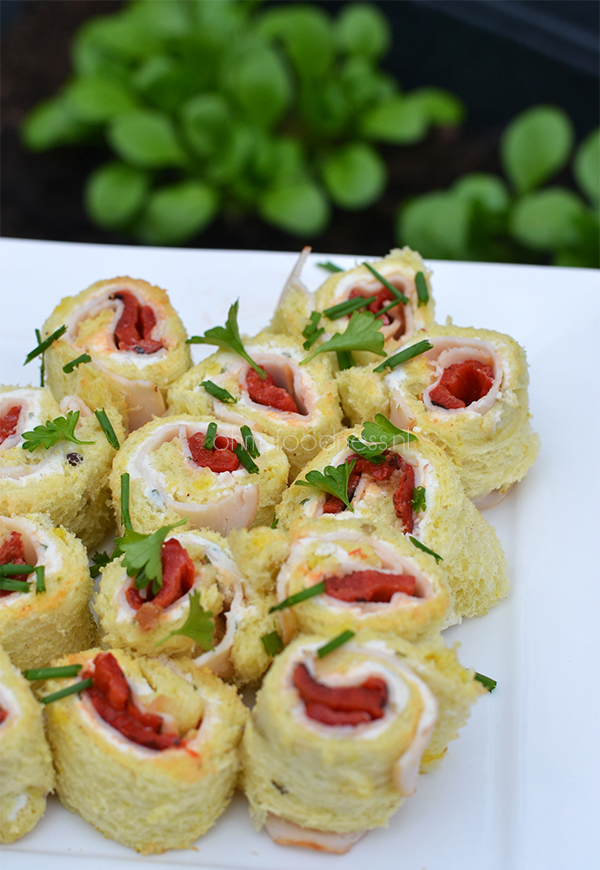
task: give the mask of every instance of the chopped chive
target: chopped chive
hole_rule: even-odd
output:
[[[409,535],[409,539],[416,547],[429,554],[433,556],[436,560],[436,562],[443,561],[443,558],[432,550],[420,542],[413,536]]]
[[[300,501],[300,506],[302,506],[308,502],[309,500],[308,496],[307,498],[304,499]]]
[[[121,475],[121,523],[128,531],[133,529],[130,517],[129,508],[130,482],[130,474],[126,472]]]
[[[72,665],[33,669],[28,669],[23,671],[24,676],[30,681],[45,680],[64,677],[64,678],[77,676],[83,666],[80,664],[74,664]]]
[[[397,301],[406,304],[410,301],[404,294],[395,287],[382,275],[368,263],[364,262],[363,264],[393,295]]]
[[[318,262],[316,265],[321,268],[332,273],[341,272],[345,270],[330,261],[326,261],[324,262]]]
[[[338,364],[340,371],[345,370],[351,368],[355,366],[355,361],[351,351],[337,351],[336,353]]]
[[[238,458],[240,462],[250,474],[259,474],[260,470],[249,454],[243,446],[239,444],[237,444],[233,451]]]
[[[214,446],[214,443],[217,432],[217,424],[214,422],[212,422],[208,425],[204,443],[204,448],[207,450],[212,450]]]
[[[433,348],[433,346],[426,338],[408,347],[389,357],[376,367],[374,368],[374,372],[382,373],[387,368],[391,370],[413,358]]]
[[[41,356],[40,369],[40,385],[43,389],[44,386],[45,374],[45,362],[43,352]],[[42,341],[41,337],[41,333],[39,329],[35,329],[36,338],[39,345]]]
[[[25,564],[6,563],[1,565],[0,566],[0,577],[3,577],[22,574],[31,574],[34,570],[34,566]]]
[[[394,299],[393,301],[376,312],[376,317],[379,317],[398,305],[399,301]]]
[[[96,409],[94,413],[101,427],[110,446],[118,450],[120,445],[114,429],[108,416],[104,409]]]
[[[310,316],[309,321],[301,332],[306,341],[302,344],[305,350],[310,350],[314,344],[325,331],[324,327],[317,328],[321,317],[321,312],[313,311]]]
[[[34,568],[36,576],[36,594],[46,592],[45,579],[45,565],[41,565]]]
[[[264,635],[261,638],[265,651],[269,656],[273,657],[279,653],[284,649],[284,643],[276,629],[272,632]]]
[[[37,356],[44,353],[49,348],[51,344],[65,333],[67,329],[66,325],[62,325],[46,339],[40,342],[37,347],[27,354],[24,365],[28,364],[31,361]],[[39,330],[36,330],[36,338],[39,334]]]
[[[77,694],[93,686],[93,679],[88,678],[49,695],[45,696],[40,699],[42,704],[48,704],[72,694]]]
[[[351,313],[354,311],[367,306],[376,300],[376,296],[365,297],[359,296],[345,301],[330,307],[323,311],[324,316],[331,320],[338,319]],[[394,304],[398,304],[396,301]]]
[[[325,582],[323,581],[289,597],[277,605],[270,608],[269,613],[284,609],[285,609],[312,597],[325,593]]]
[[[240,430],[244,441],[244,447],[252,458],[256,458],[260,456],[260,453],[258,449],[252,432],[247,425],[243,425]]]
[[[491,693],[495,689],[497,685],[497,681],[493,679],[479,673],[475,672],[474,678],[481,683]]]
[[[279,520],[275,513],[273,519],[271,526],[271,529],[276,529],[279,523]]]
[[[334,638],[329,642],[323,646],[317,649],[317,655],[320,659],[324,657],[335,650],[355,636],[355,632],[350,630],[346,630]]]
[[[415,274],[415,282],[418,299],[418,307],[427,304],[429,300],[429,293],[424,273],[420,271]]]
[[[91,362],[91,357],[88,353],[83,353],[78,357],[65,364],[62,369],[64,373],[72,373],[75,368],[84,363]]]
[[[225,389],[220,387],[209,379],[201,383],[201,385],[209,395],[223,403],[233,404],[238,402],[238,399]]]
[[[14,580],[8,577],[4,578],[0,578],[0,590],[12,592],[13,591],[24,592],[26,593],[30,591],[29,583],[25,581]]]

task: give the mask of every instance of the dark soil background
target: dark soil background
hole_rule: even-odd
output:
[[[405,90],[425,85],[445,86],[466,102],[468,117],[463,129],[433,131],[426,140],[414,146],[382,148],[391,176],[384,197],[365,212],[336,211],[330,228],[317,239],[299,239],[250,217],[235,223],[220,218],[189,246],[193,247],[276,250],[295,250],[307,241],[322,251],[379,255],[395,245],[394,224],[398,207],[406,198],[448,186],[463,173],[478,171],[499,172],[498,143],[503,126],[519,111],[542,101],[564,107],[576,126],[579,140],[598,125],[598,4],[592,0],[518,2],[397,0],[382,0],[378,4],[387,15],[394,32],[394,46],[384,66],[397,77]],[[81,204],[82,185],[91,171],[106,160],[106,149],[79,145],[33,154],[20,144],[19,128],[32,106],[56,92],[70,74],[69,46],[73,35],[87,18],[119,10],[122,0],[1,0],[2,22],[1,67],[1,149],[2,189],[0,234],[9,237],[101,243],[135,243],[128,237],[102,231],[90,223]],[[340,3],[322,2],[323,6],[335,14]],[[571,184],[568,174],[559,183]]]

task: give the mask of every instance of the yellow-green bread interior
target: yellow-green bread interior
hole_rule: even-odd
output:
[[[0,771],[1,777],[0,800],[0,843],[10,844],[34,828],[46,809],[46,797],[53,789],[54,777],[51,754],[44,732],[42,706],[35,698],[27,681],[10,659],[6,651],[0,647],[0,704],[4,692],[10,693],[19,709],[18,717],[9,715],[0,726]]]

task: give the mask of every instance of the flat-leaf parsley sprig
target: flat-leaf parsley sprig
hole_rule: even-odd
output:
[[[141,589],[152,583],[152,590],[155,595],[162,586],[162,571],[161,550],[163,542],[169,532],[187,522],[188,518],[184,518],[174,524],[162,527],[150,535],[137,532],[132,529],[126,529],[123,535],[115,540],[115,555],[123,554],[123,565],[126,569],[129,576],[135,578],[136,589]]]
[[[295,485],[311,487],[325,492],[342,500],[349,510],[354,511],[348,497],[348,487],[350,475],[356,463],[355,459],[349,463],[344,463],[337,467],[327,465],[322,473],[316,470],[309,471],[306,475],[306,479],[301,481],[296,481]]]
[[[398,443],[402,444],[417,441],[417,437],[410,432],[398,428],[393,424],[382,414],[376,414],[373,422],[366,422],[363,427],[362,436],[364,442],[351,435],[348,439],[348,443],[351,449],[362,457],[371,461],[377,461],[385,450]]]
[[[249,355],[244,348],[240,335],[237,319],[239,304],[239,298],[229,309],[227,320],[225,327],[219,326],[208,329],[203,336],[193,336],[186,340],[188,344],[201,344],[214,345],[237,354],[247,361],[263,380],[267,377],[265,370],[258,365]]]
[[[337,352],[340,363],[340,368],[353,366],[354,362],[351,355],[353,351],[364,351],[373,353],[380,356],[385,356],[384,345],[384,337],[379,328],[381,323],[371,311],[353,313],[344,332],[337,333],[317,347],[308,357],[301,361],[301,365],[307,363],[320,353],[329,352]],[[345,363],[342,367],[341,355]]]
[[[40,447],[47,449],[53,446],[59,441],[63,440],[81,445],[94,444],[94,441],[83,441],[76,438],[75,431],[80,415],[80,411],[68,411],[66,417],[58,417],[53,420],[37,426],[32,430],[23,433],[23,441],[22,448],[31,452]]]
[[[156,643],[157,647],[175,635],[181,635],[189,637],[206,652],[214,648],[213,638],[214,628],[213,612],[204,610],[200,602],[200,592],[194,589],[189,596],[189,613],[186,621],[182,627],[172,631],[164,638]]]

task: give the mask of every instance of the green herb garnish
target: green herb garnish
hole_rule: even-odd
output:
[[[59,338],[65,333],[67,329],[66,325],[62,325],[46,339],[43,341],[39,341],[40,335],[39,330],[36,330],[36,335],[39,343],[37,347],[27,354],[24,365],[28,364],[30,362],[37,356],[44,353],[49,348],[53,342]]]
[[[324,262],[318,262],[316,265],[321,268],[332,273],[343,272],[345,270],[341,267],[337,266],[337,265],[330,261],[326,261]]]
[[[306,339],[303,345],[304,350],[309,350],[318,339],[325,331],[324,327],[317,328],[321,317],[321,313],[317,311],[312,311],[309,321],[302,331],[302,335]]]
[[[72,360],[63,366],[63,372],[68,374],[73,372],[73,370],[81,364],[91,362],[91,357],[88,353],[83,353],[78,357]]]
[[[413,536],[409,535],[408,537],[411,542],[418,548],[427,553],[433,556],[436,560],[436,562],[443,561],[443,558],[432,550],[424,545]]]
[[[12,592],[14,591],[28,593],[30,590],[30,584],[26,581],[15,580],[9,577],[2,577],[0,580],[0,590]]]
[[[90,574],[93,579],[99,576],[101,567],[103,567],[110,563],[117,553],[114,550],[112,554],[96,551],[91,558],[95,564],[90,567]]]
[[[233,451],[238,458],[240,462],[250,474],[259,474],[260,470],[251,457],[249,453],[241,444],[237,444]]]
[[[363,458],[373,462],[376,464],[380,464],[384,462],[384,458],[382,455],[382,448],[377,444],[366,444],[353,435],[348,436],[348,445],[351,450]]]
[[[34,571],[36,575],[36,594],[42,593],[46,591],[45,580],[45,568],[44,564],[39,566],[35,567]]]
[[[323,581],[289,597],[280,603],[270,608],[269,613],[288,608],[312,597],[325,593],[325,582]]]
[[[257,446],[252,432],[247,425],[243,425],[240,430],[244,443],[244,447],[248,453],[252,458],[256,458],[260,456],[260,453]]]
[[[321,659],[335,650],[355,636],[355,632],[350,630],[346,630],[340,634],[323,646],[317,649],[317,656]]]
[[[217,433],[217,424],[214,422],[212,422],[208,425],[204,443],[204,449],[209,450],[209,451],[213,449],[215,440]]]
[[[420,271],[415,274],[415,283],[418,299],[418,307],[427,304],[429,300],[429,294],[424,272]]]
[[[386,449],[399,443],[417,442],[417,437],[408,431],[399,429],[394,425],[382,414],[376,414],[374,422],[366,422],[363,427],[362,437],[366,443],[360,442],[351,435],[348,440],[348,444],[352,438],[351,448],[363,457],[372,461]]]
[[[199,646],[205,651],[207,651],[214,648],[213,638],[214,628],[213,612],[204,610],[200,602],[200,592],[194,589],[189,596],[189,613],[186,621],[182,627],[172,631],[164,638],[160,641],[156,643],[157,647],[175,635],[181,635],[189,637]]]
[[[201,383],[201,385],[209,395],[210,395],[223,403],[233,404],[239,401],[235,397],[225,389],[220,387],[209,379]]]
[[[127,528],[123,536],[117,538],[115,542],[117,554],[124,554],[123,565],[127,570],[127,574],[135,579],[136,589],[144,588],[152,582],[153,593],[156,594],[162,586],[162,574],[161,547],[166,537],[169,532],[187,522],[189,518],[184,518],[174,524],[162,527],[151,534],[143,534]]]
[[[413,489],[413,492],[411,502],[414,512],[422,512],[426,510],[426,490],[424,486],[418,486]]]
[[[0,566],[0,577],[24,574],[31,574],[34,570],[34,566],[26,564],[5,563]]]
[[[425,339],[405,348],[388,358],[375,368],[374,371],[379,373],[384,371],[387,367],[391,370],[411,359],[433,348],[433,345]]]
[[[40,385],[43,389],[45,378],[45,362],[44,355],[42,352],[40,360]],[[39,344],[42,342],[40,329],[35,329],[36,338]]]
[[[342,500],[349,510],[353,511],[348,496],[348,487],[350,475],[356,463],[355,459],[350,463],[344,463],[337,467],[329,466],[325,467],[323,473],[316,470],[309,471],[304,481],[295,481],[295,485],[312,487],[330,494]]]
[[[490,693],[495,689],[497,685],[497,681],[482,674],[475,672],[474,676],[475,680],[479,681]]]
[[[218,326],[210,329],[205,332],[204,336],[193,336],[188,339],[186,343],[193,344],[200,344],[215,345],[227,350],[232,351],[246,360],[259,375],[263,380],[266,379],[266,372],[257,364],[253,361],[244,348],[240,335],[237,319],[239,304],[239,299],[230,307],[225,327]]]
[[[80,664],[74,664],[65,666],[31,669],[24,670],[23,673],[26,678],[31,681],[46,680],[56,678],[64,678],[77,676],[83,666]]]
[[[375,296],[366,297],[358,296],[335,305],[328,308],[323,311],[323,315],[329,319],[334,320],[350,314],[354,311],[364,308],[376,300]]]
[[[42,704],[48,704],[72,694],[78,694],[87,689],[92,687],[94,682],[92,678],[88,678],[83,680],[57,692],[40,698]]]
[[[355,361],[352,355],[351,351],[337,351],[336,353],[338,365],[339,370],[342,371],[351,368],[355,366]]]
[[[365,262],[363,264],[383,285],[386,288],[391,292],[396,300],[405,304],[409,303],[409,299],[395,287],[369,263]]]
[[[276,529],[279,523],[279,519],[275,513],[272,521],[271,528],[272,529]]]
[[[112,424],[104,408],[102,409],[96,409],[94,413],[99,423],[110,446],[118,450],[120,445]]]
[[[53,420],[37,426],[32,430],[23,433],[23,441],[22,448],[31,452],[42,446],[47,450],[59,441],[63,440],[82,445],[94,444],[94,441],[81,441],[75,435],[75,430],[80,415],[79,411],[68,411],[66,417],[58,417]]]
[[[276,629],[272,632],[264,635],[261,638],[265,651],[269,656],[274,657],[284,649],[284,642]]]
[[[130,517],[129,508],[130,474],[126,472],[121,475],[120,482],[121,506],[121,523],[128,531],[133,529]]]
[[[341,352],[366,351],[385,357],[384,346],[384,338],[379,329],[379,325],[373,312],[353,312],[347,327],[343,333],[337,333],[314,350],[306,359],[302,360],[300,364],[305,364],[318,354],[326,352]]]

